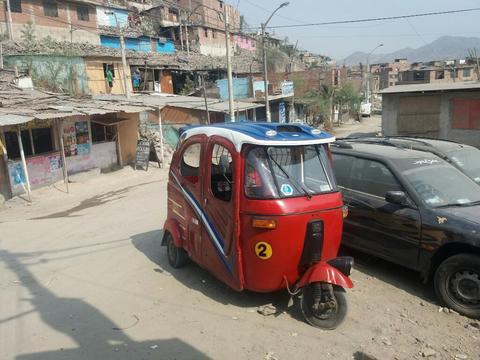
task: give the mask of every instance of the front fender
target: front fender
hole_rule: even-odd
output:
[[[180,247],[182,247],[182,241],[180,233],[180,230],[178,222],[174,219],[168,219],[165,221],[164,228],[164,232],[161,245],[166,247],[166,236],[165,236],[167,232],[171,234],[172,235],[175,246]]]
[[[330,284],[337,285],[343,288],[352,288],[353,284],[349,277],[342,273],[341,271],[330,265],[326,262],[322,261],[315,264],[309,268],[301,278],[295,287],[301,288],[312,283],[317,282],[321,282]]]

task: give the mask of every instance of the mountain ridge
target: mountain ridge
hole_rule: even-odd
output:
[[[409,47],[398,50],[390,53],[378,54],[374,54],[370,55],[370,64],[379,63],[386,63],[391,62],[397,58],[406,58],[410,63],[415,62],[438,60],[459,59],[467,57],[470,49],[476,49],[480,50],[480,38],[476,37],[448,36],[443,36],[427,44],[414,49]],[[365,64],[368,53],[356,51],[337,63],[352,66],[353,65]]]

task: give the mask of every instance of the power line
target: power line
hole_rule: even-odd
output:
[[[468,9],[463,9],[433,12],[421,13],[405,15],[385,17],[369,18],[365,19],[345,20],[325,22],[315,23],[309,23],[293,25],[284,25],[268,26],[268,28],[293,28],[304,27],[319,26],[332,25],[343,24],[360,23],[382,21],[404,19],[420,17],[435,16],[441,15],[452,14],[464,13],[469,12],[480,11],[480,8],[472,8]]]

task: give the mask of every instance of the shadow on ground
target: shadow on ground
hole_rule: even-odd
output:
[[[424,284],[419,273],[401,266],[358,251],[350,248],[342,247],[340,251],[342,255],[351,256],[355,259],[355,268],[363,273],[381,280],[395,287],[403,290],[427,302],[434,304],[436,304],[436,297],[431,283]]]
[[[206,355],[179,339],[160,339],[151,341],[137,342],[130,338],[112,321],[96,308],[79,298],[67,298],[58,296],[40,283],[22,262],[23,254],[14,254],[4,250],[0,250],[0,261],[5,263],[8,269],[22,279],[28,278],[30,281],[22,281],[22,286],[29,291],[31,298],[24,300],[31,303],[33,310],[26,313],[36,312],[45,325],[56,331],[68,336],[77,346],[70,349],[60,348],[56,350],[19,355],[14,358],[20,360],[50,360],[105,359],[193,359],[209,359]],[[0,325],[17,320],[26,314],[18,314],[5,319],[0,319]]]
[[[287,307],[290,296],[286,291],[282,291],[273,293],[256,293],[248,291],[238,292],[232,289],[216,278],[206,270],[191,261],[183,268],[179,269],[174,269],[169,265],[166,253],[166,248],[161,246],[161,241],[163,234],[163,230],[155,230],[149,232],[138,234],[132,237],[132,242],[136,249],[145,255],[152,262],[152,271],[171,274],[172,276],[186,287],[195,290],[216,301],[225,305],[230,304],[244,308],[255,308],[263,305],[272,304],[281,312],[285,311],[294,318],[303,319],[296,308],[289,308]]]
[[[47,219],[60,218],[73,217],[80,216],[75,214],[86,209],[87,209],[103,205],[112,201],[121,199],[125,197],[128,192],[136,188],[154,183],[161,182],[159,181],[151,181],[153,182],[148,182],[126,187],[122,189],[117,190],[108,192],[103,194],[99,194],[92,197],[84,200],[78,205],[67,210],[62,211],[44,216],[32,218],[29,220],[36,220]]]

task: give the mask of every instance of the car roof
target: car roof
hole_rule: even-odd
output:
[[[231,141],[239,152],[243,144],[251,144],[271,146],[291,146],[320,144],[329,143],[335,141],[335,137],[330,134],[303,124],[295,123],[283,124],[285,123],[239,122],[233,123],[222,123],[210,125],[191,126],[180,129],[181,139],[183,141],[194,135],[219,136],[223,137]]]
[[[422,150],[427,150],[431,147],[442,153],[450,153],[448,152],[464,149],[476,149],[469,145],[463,144],[448,140],[419,137],[399,136],[381,136],[377,137],[371,136],[363,136],[356,138],[346,138],[345,141],[371,142],[382,141],[388,141],[394,144],[399,144],[403,146],[409,146],[413,147],[415,146]],[[424,147],[423,149],[420,147]]]
[[[372,155],[377,158],[398,159],[410,159],[426,158],[439,159],[436,155],[428,152],[410,149],[397,146],[378,143],[346,142],[348,141],[336,141],[331,148],[333,153],[338,153],[356,155],[366,155],[371,157]]]

